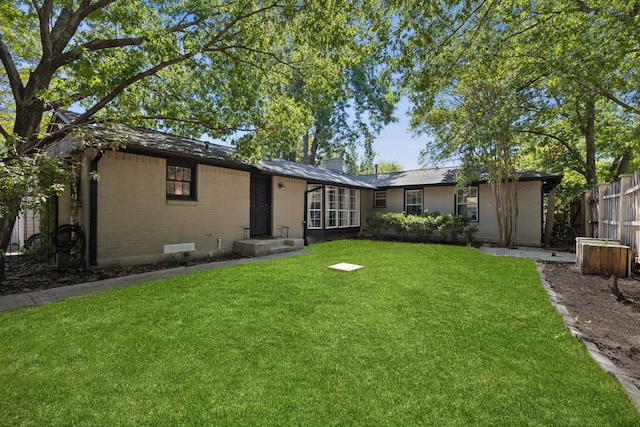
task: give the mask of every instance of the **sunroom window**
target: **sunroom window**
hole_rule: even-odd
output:
[[[323,199],[322,186],[314,185],[308,185],[307,202],[307,213],[308,217],[307,220],[307,224],[309,229],[322,229],[322,217]]]

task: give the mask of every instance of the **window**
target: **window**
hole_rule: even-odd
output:
[[[360,227],[360,190],[352,189],[350,191],[350,196],[349,201],[350,199],[349,212],[350,217],[349,220],[349,225],[352,227]]]
[[[380,191],[375,191],[374,194],[374,208],[386,208],[386,192],[387,191],[384,190]]]
[[[356,227],[360,227],[360,205],[361,197],[360,190],[334,186],[325,186],[323,194],[321,185],[307,185],[307,229],[330,229]]]
[[[195,175],[194,168],[190,167],[171,165],[167,165],[166,186],[166,192],[167,198],[178,199],[195,199]]]
[[[478,187],[468,187],[463,189],[458,190],[456,194],[456,214],[467,216],[473,222],[479,222],[478,211]]]
[[[422,214],[423,202],[423,190],[405,190],[405,213],[409,215],[409,214],[418,215]]]
[[[327,229],[332,228],[337,228],[338,224],[338,188],[333,186],[327,186],[325,189],[325,226]]]
[[[338,216],[339,220],[338,223],[340,228],[349,227],[350,215],[349,217],[350,196],[349,189],[340,187],[338,190],[339,198],[339,209]]]
[[[307,213],[308,217],[307,221],[307,225],[309,229],[322,229],[322,187],[317,185],[308,185],[308,191],[316,189],[316,191],[309,192],[307,195],[307,200],[308,206]]]

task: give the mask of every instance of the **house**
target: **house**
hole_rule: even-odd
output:
[[[490,185],[483,179],[473,182],[464,189],[455,190],[458,168],[439,168],[426,170],[417,170],[365,176],[360,178],[376,186],[375,191],[365,193],[370,199],[363,200],[364,205],[369,207],[366,212],[403,212],[417,214],[428,212],[435,212],[465,215],[471,219],[470,223],[478,225],[478,232],[474,235],[475,240],[497,243],[498,233],[494,196]],[[518,179],[517,188],[518,208],[516,244],[526,246],[540,246],[544,233],[544,195],[554,189],[561,181],[561,176],[535,171],[521,170],[517,171]]]
[[[50,148],[49,153],[64,157],[75,155],[83,166],[77,183],[72,183],[58,199],[58,224],[77,223],[86,235],[86,259],[89,265],[103,267],[152,263],[185,253],[195,257],[209,257],[234,252],[234,242],[275,235],[296,242],[311,242],[363,235],[367,230],[366,217],[373,211],[421,212],[425,210],[466,214],[475,219],[480,229],[477,238],[497,242],[490,190],[481,182],[457,196],[454,190],[455,169],[416,171],[360,177],[344,174],[339,171],[275,159],[252,164],[238,157],[232,148],[151,130],[120,125],[106,127],[96,124],[84,127],[84,138],[104,143],[125,143],[126,147],[116,150],[79,149],[79,145],[72,135],[61,139]],[[545,173],[527,172],[522,174],[519,189],[521,212],[518,244],[537,245],[541,243],[543,216],[543,193],[559,183],[560,177]],[[51,124],[68,121],[70,113],[59,113]]]

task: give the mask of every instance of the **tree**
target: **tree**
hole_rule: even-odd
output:
[[[384,126],[397,119],[393,116],[395,104],[391,88],[391,79],[383,72],[382,65],[374,62],[371,54],[342,72],[341,77],[335,80],[333,89],[329,91],[324,90],[318,91],[313,79],[299,80],[294,90],[300,101],[310,106],[313,119],[312,125],[303,135],[301,145],[293,147],[293,153],[284,153],[284,157],[307,164],[314,165],[320,160],[337,156],[344,160],[346,171],[354,174],[363,169],[372,168],[375,155],[373,145],[376,137]],[[360,157],[356,151],[360,146],[364,150],[364,158],[359,165]],[[370,42],[367,49],[371,51],[382,48]]]
[[[424,160],[436,163],[454,158],[462,160],[462,168],[457,180],[459,186],[463,187],[474,180],[485,178],[492,188],[499,236],[498,243],[502,246],[513,246],[517,232],[517,177],[515,165],[518,148],[514,136],[514,132],[519,116],[513,114],[514,108],[518,100],[513,98],[513,88],[508,76],[494,74],[486,75],[467,76],[453,87],[445,104],[438,103],[425,115],[413,115],[414,126],[435,136],[433,143],[426,146],[421,154]]]
[[[461,122],[455,115],[458,105],[445,98],[453,87],[464,86],[486,76],[508,76],[510,95],[502,94],[503,99],[518,100],[498,113],[506,115],[500,122],[510,124],[514,155],[526,149],[535,157],[546,153],[553,163],[552,172],[562,172],[566,166],[582,174],[586,183],[595,184],[604,163],[608,162],[610,171],[623,172],[632,164],[632,153],[639,148],[637,135],[638,75],[635,64],[638,51],[637,40],[640,5],[621,1],[572,1],[560,3],[551,0],[499,2],[495,1],[441,1],[430,3],[431,13],[420,15],[406,8],[397,28],[407,41],[400,49],[399,67],[402,71],[401,81],[415,105],[412,112],[414,127],[420,131],[422,119],[433,114],[429,111],[435,106],[450,110],[454,122]]]
[[[288,92],[294,74],[313,73],[318,88],[331,87],[339,72],[361,59],[361,48],[374,31],[370,23],[379,17],[381,11],[376,2],[354,2],[278,0],[267,1],[179,0],[13,0],[0,3],[0,137],[2,169],[0,175],[3,190],[0,196],[0,281],[4,275],[4,256],[22,197],[35,186],[33,181],[17,178],[28,164],[38,168],[38,156],[49,143],[88,123],[115,121],[166,129],[193,136],[207,133],[213,137],[234,139],[241,155],[255,159],[288,145],[310,127],[311,116],[308,106],[298,102]],[[84,111],[70,124],[48,132],[42,126],[48,112],[73,103]],[[313,58],[313,68],[308,65],[308,58]]]
[[[385,173],[400,172],[404,170],[403,166],[399,162],[394,160],[392,161],[386,161],[382,160],[376,165],[376,169],[377,173]]]

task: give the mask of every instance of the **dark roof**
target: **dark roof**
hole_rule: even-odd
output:
[[[247,165],[250,163],[235,157],[236,150],[234,148],[154,130],[120,124],[94,123],[82,126],[83,131],[99,140],[126,145],[125,150],[135,152],[141,149],[169,155],[180,155]],[[65,111],[56,113],[68,120],[78,117],[77,113]]]
[[[370,175],[358,177],[380,188],[407,187],[418,186],[450,186],[456,184],[456,176],[460,169],[459,167],[449,167],[445,168],[426,169]],[[560,183],[562,176],[539,171],[525,170],[518,170],[517,172],[519,181],[542,181],[546,192]],[[486,177],[481,177],[476,183],[482,183],[486,182]]]
[[[367,175],[359,177],[367,182],[374,184],[379,188],[404,187],[430,185],[428,186],[443,185],[455,185],[456,181],[456,174],[460,168],[439,168],[437,169],[427,169],[388,173],[373,175]]]
[[[365,188],[377,188],[375,184],[363,180],[362,177],[349,175],[326,169],[309,165],[287,161],[282,159],[263,160],[256,166],[265,173],[272,175],[282,175],[306,179],[313,182],[324,183],[331,183],[349,186]]]
[[[148,129],[117,124],[94,123],[82,126],[83,131],[99,140],[126,145],[125,151],[143,154],[152,154],[160,156],[178,156],[193,157],[205,160],[209,163],[218,164],[245,170],[255,170],[270,175],[280,175],[303,179],[318,183],[324,183],[363,188],[381,188],[455,185],[459,168],[455,167],[417,170],[361,176],[354,176],[322,168],[280,159],[264,160],[253,164],[237,156],[237,151],[231,147]],[[546,192],[560,183],[562,176],[537,171],[522,170],[518,172],[520,181],[542,180]],[[51,123],[61,122],[68,123],[80,115],[69,111],[59,111]],[[58,152],[64,152],[64,148],[58,147]],[[69,140],[65,137],[62,141]]]

